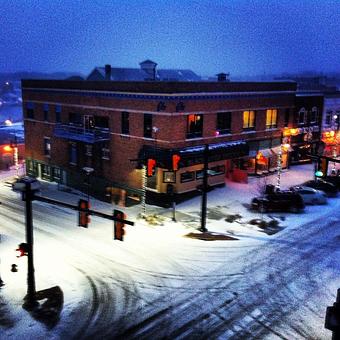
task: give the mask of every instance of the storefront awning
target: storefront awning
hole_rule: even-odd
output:
[[[180,157],[180,166],[185,167],[197,164],[202,164],[204,161],[204,153],[205,145],[192,146],[188,147],[171,149],[157,148],[148,145],[144,145],[141,150],[139,155],[139,159],[145,159],[152,158],[156,160],[156,166],[164,168],[171,169],[172,165],[172,156],[176,154]],[[248,156],[249,150],[247,142],[243,141],[237,141],[233,142],[226,142],[211,144],[209,144],[209,153],[208,158],[209,162],[243,157]]]

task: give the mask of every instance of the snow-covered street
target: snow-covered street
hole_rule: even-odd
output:
[[[25,240],[24,207],[19,194],[12,191],[7,178],[0,183],[0,232],[1,236],[0,255],[1,262],[0,273],[5,285],[0,291],[0,339],[27,339],[114,338],[134,339],[183,338],[235,339],[244,338],[322,339],[331,338],[331,332],[323,328],[326,307],[334,302],[337,289],[340,285],[340,198],[329,199],[328,204],[320,206],[307,206],[303,214],[275,213],[262,215],[248,210],[250,199],[258,194],[258,187],[264,179],[251,178],[249,184],[227,182],[225,187],[216,189],[208,193],[208,217],[207,226],[213,241],[204,241],[197,238],[200,221],[200,196],[177,205],[177,223],[171,221],[172,210],[147,205],[147,215],[156,215],[153,225],[139,218],[140,205],[124,209],[129,219],[135,221],[135,226],[127,226],[124,242],[112,241],[112,222],[93,216],[88,229],[77,227],[77,212],[39,202],[33,202],[34,236],[34,256],[37,291],[56,286],[60,287],[65,298],[59,321],[52,327],[37,320],[21,307],[26,293],[26,257],[16,258],[14,249]],[[285,188],[313,177],[312,165],[300,165],[282,173],[281,186]],[[41,195],[76,204],[84,195],[76,191],[68,192],[58,190],[56,185],[44,181]],[[272,230],[262,229],[248,222],[255,217],[277,222],[278,226]],[[112,205],[92,199],[92,209],[112,214]],[[275,183],[276,175],[266,177],[266,183]],[[13,263],[18,265],[18,273],[10,270]],[[217,240],[223,235],[226,240]]]

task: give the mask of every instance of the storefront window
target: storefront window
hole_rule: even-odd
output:
[[[164,171],[163,174],[163,183],[176,183],[176,179],[175,172],[169,171]]]
[[[193,171],[188,171],[183,173],[182,173],[180,177],[181,183],[189,182],[194,180],[195,178],[195,172]]]

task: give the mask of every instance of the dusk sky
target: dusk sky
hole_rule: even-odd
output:
[[[158,68],[182,68],[191,69],[200,75],[214,75],[220,72],[229,72],[233,75],[259,75],[275,73],[311,71],[322,72],[333,72],[340,71],[340,1],[317,0],[247,1],[216,0],[188,1],[151,1],[137,0],[131,1],[79,0],[0,0],[1,29],[0,34],[0,72],[27,71],[49,72],[64,71],[80,72],[86,75],[96,66],[108,64],[118,67],[139,67],[139,62],[149,58],[158,63]]]

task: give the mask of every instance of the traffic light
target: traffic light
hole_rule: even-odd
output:
[[[173,171],[177,171],[179,167],[179,162],[181,158],[179,155],[175,154],[173,155],[172,156],[172,167]]]
[[[28,254],[28,244],[26,243],[21,243],[17,246],[19,247],[16,249],[17,256],[16,254],[16,257],[20,258],[18,257],[27,256]]]
[[[156,162],[154,159],[147,159],[147,177],[151,177],[155,174],[155,170]]]
[[[114,239],[118,239],[117,240],[123,241],[123,237],[125,233],[124,229],[125,225],[124,222],[116,221],[115,219],[114,224]],[[126,219],[126,215],[124,212],[114,209],[113,213],[113,217],[118,218],[124,220]]]
[[[88,211],[90,209],[90,205],[88,201],[83,199],[80,199],[78,203],[78,211],[79,209],[78,218],[78,225],[82,227],[87,228],[89,223],[90,223],[90,215]]]

